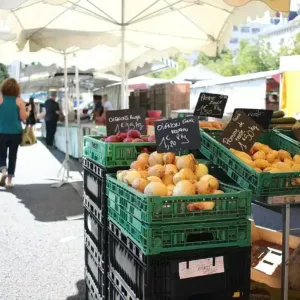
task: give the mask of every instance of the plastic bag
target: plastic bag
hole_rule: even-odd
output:
[[[32,127],[29,127],[27,125],[23,131],[22,135],[22,139],[21,146],[27,146],[35,144],[37,141],[34,133]]]

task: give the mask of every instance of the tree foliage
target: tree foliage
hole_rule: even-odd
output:
[[[8,71],[7,66],[0,63],[0,85],[3,81],[4,80],[9,77],[9,75]]]
[[[261,40],[258,45],[253,45],[245,41],[241,41],[237,55],[234,58],[230,50],[224,50],[214,58],[207,57],[207,56],[201,52],[198,59],[198,63],[202,63],[210,69],[224,76],[231,76],[252,73],[279,69],[280,56],[296,55],[300,55],[300,34],[299,32],[292,41],[284,46],[282,46],[278,52],[273,51],[269,43]]]
[[[189,64],[182,55],[179,54],[170,58],[175,61],[177,64],[177,68],[170,68],[166,70],[156,73],[151,74],[151,77],[156,78],[171,79],[175,77],[180,74],[183,70],[190,66]]]
[[[300,32],[290,42],[280,48],[280,50],[276,52],[271,48],[270,44],[262,40],[257,44],[251,44],[246,41],[241,41],[239,49],[235,57],[230,50],[226,49],[217,52],[216,57],[210,57],[200,52],[197,63],[202,64],[212,70],[223,76],[230,76],[239,75],[272,70],[275,70],[279,68],[280,56],[296,55],[300,55]],[[178,63],[178,67],[169,69],[158,73],[152,74],[152,77],[159,78],[172,79],[182,72],[186,68],[190,66],[181,54],[171,58]]]

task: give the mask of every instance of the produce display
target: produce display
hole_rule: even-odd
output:
[[[104,136],[103,135],[102,140],[109,143],[140,143],[151,142],[155,142],[155,137],[154,135],[146,136],[142,136],[140,132],[137,130],[130,130],[126,133],[124,133],[122,132],[117,135]]]
[[[200,121],[199,124],[199,128],[205,129],[216,130],[222,130],[226,127],[228,123],[226,122],[210,122]]]
[[[297,120],[294,118],[289,117],[285,117],[285,113],[282,111],[276,111],[278,112],[274,112],[269,127],[271,129],[275,128],[276,129],[292,129],[295,124]]]
[[[151,154],[143,153],[138,156],[137,160],[132,163],[129,170],[125,170],[117,172],[117,179],[121,182],[126,183],[136,190],[148,196],[190,196],[198,194],[220,194],[225,193],[219,187],[219,182],[217,178],[209,174],[207,166],[197,162],[192,154],[181,156],[177,156],[173,153],[160,153],[154,152]],[[214,202],[200,202],[198,203],[193,203],[188,206],[188,210],[204,210],[213,209]]]
[[[250,150],[248,154],[244,152],[239,151],[232,149],[229,150],[245,163],[253,168],[258,172],[268,172],[272,173],[289,172],[300,172],[300,155],[296,155],[295,154],[293,158],[290,153],[284,150],[277,151],[272,149],[267,145],[259,143],[255,143],[253,147]],[[299,182],[300,183],[299,179],[297,179]]]

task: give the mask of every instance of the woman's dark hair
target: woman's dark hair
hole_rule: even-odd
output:
[[[20,87],[17,81],[13,78],[9,78],[5,80],[4,80],[1,86],[1,92],[3,96],[6,96],[19,97],[21,92]]]
[[[34,98],[32,97],[31,96],[29,100],[29,104],[35,105],[34,104]]]
[[[94,102],[101,102],[102,100],[102,96],[100,95],[94,95],[93,98],[94,98]]]

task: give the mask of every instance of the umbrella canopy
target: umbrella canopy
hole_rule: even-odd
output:
[[[64,66],[62,53],[68,55],[67,64],[68,67],[77,66],[82,70],[95,69],[104,73],[111,72],[119,76],[121,75],[120,63],[121,59],[121,42],[119,37],[113,33],[93,32],[85,32],[73,30],[67,30],[40,28],[24,30],[20,33],[17,43],[4,43],[0,44],[0,52],[1,62],[9,64],[14,60],[19,60],[26,64],[30,64],[33,62],[39,62],[44,66],[50,66],[54,63],[60,66]],[[126,51],[124,59],[127,74],[142,67],[147,63],[152,63],[153,60],[158,61],[165,60],[165,57],[175,54],[178,50],[174,48],[165,49],[164,51],[152,50],[147,47],[141,46],[136,43],[125,41]]]
[[[108,1],[86,0],[77,1],[61,0],[1,0],[1,7],[10,11],[1,10],[0,13],[13,34],[18,34],[24,30],[32,30],[33,35],[36,28],[59,29],[115,33],[123,43],[125,30],[125,40],[136,42],[151,49],[162,50],[172,47],[179,49],[185,53],[196,49],[205,52],[209,55],[215,55],[217,48],[225,45],[231,34],[232,25],[241,23],[249,17],[263,16],[265,12],[275,1],[256,1],[246,0],[242,1],[226,0],[170,0],[166,1],[158,0],[112,0]],[[107,45],[111,42],[109,39],[103,44]],[[288,0],[280,0],[280,1],[288,4]],[[287,6],[280,6],[283,10]],[[232,5],[240,5],[235,7]]]

